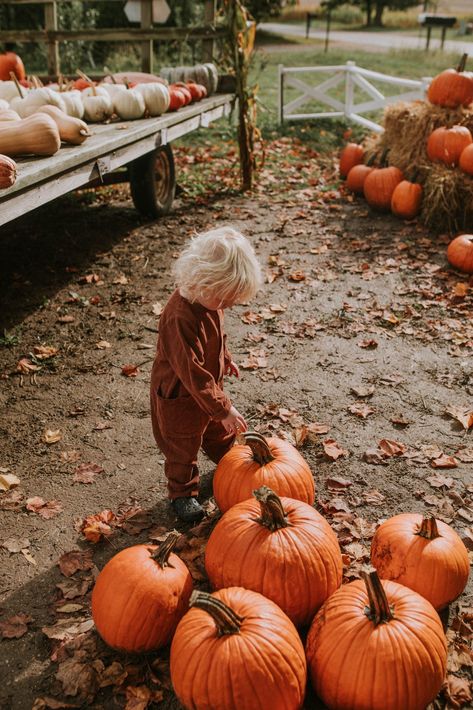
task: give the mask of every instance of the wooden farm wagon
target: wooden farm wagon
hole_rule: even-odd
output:
[[[18,176],[14,185],[0,193],[0,226],[47,202],[78,188],[129,181],[134,205],[144,216],[153,218],[167,213],[172,206],[176,184],[172,146],[172,141],[230,114],[235,100],[232,77],[222,77],[216,93],[202,100],[156,118],[91,125],[92,136],[81,146],[63,145],[58,153],[48,158],[27,158],[18,160]],[[57,17],[57,4],[68,0],[4,0],[17,5],[32,3],[44,5],[44,30],[0,31],[0,42],[46,42],[48,50],[48,73],[51,78],[57,77],[60,71],[59,43],[65,41],[132,41],[141,43],[141,70],[153,73],[153,40],[203,40],[203,61],[212,61],[214,39],[225,36],[225,29],[213,27],[217,0],[204,0],[206,26],[189,28],[155,27],[152,21],[152,0],[141,0],[141,28],[86,30],[58,30]],[[114,3],[118,0],[102,0]]]

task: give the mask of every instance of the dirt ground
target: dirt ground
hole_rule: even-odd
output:
[[[201,552],[216,512],[210,501],[208,522],[192,532],[178,523],[168,508],[161,456],[152,439],[148,402],[149,377],[156,339],[157,315],[173,289],[169,266],[193,231],[230,223],[250,237],[267,275],[264,289],[253,303],[233,308],[226,316],[229,346],[241,369],[241,378],[228,380],[227,389],[236,405],[259,431],[286,436],[298,446],[313,470],[317,488],[317,507],[335,527],[343,547],[347,581],[355,578],[368,559],[370,541],[377,522],[404,511],[431,513],[452,525],[473,550],[473,444],[467,414],[473,410],[473,288],[467,277],[450,269],[444,256],[448,235],[431,235],[420,225],[373,212],[335,189],[335,163],[325,165],[325,176],[310,181],[311,162],[306,156],[303,167],[264,172],[260,187],[250,196],[216,194],[213,200],[178,199],[171,216],[149,224],[138,217],[125,190],[107,191],[94,203],[74,195],[52,203],[1,229],[1,300],[0,479],[13,486],[0,495],[0,707],[4,710],[74,707],[115,708],[178,707],[170,689],[165,653],[137,659],[110,652],[91,629],[89,604],[94,575],[120,548],[157,538],[175,526],[184,533],[182,549],[198,584],[206,589]],[[471,585],[444,618],[450,629],[450,673],[466,680],[473,661],[466,647],[472,602]],[[111,529],[94,544],[80,531],[84,518],[106,511]],[[212,463],[202,457],[202,500],[211,494]],[[82,551],[76,566],[65,566],[72,550]],[[278,146],[281,154],[290,149],[283,139]],[[307,707],[322,707],[310,695]],[[299,176],[307,178],[301,190]]]

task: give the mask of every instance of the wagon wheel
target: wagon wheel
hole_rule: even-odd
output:
[[[171,145],[165,145],[131,162],[128,166],[132,199],[137,210],[145,217],[154,218],[166,215],[171,209],[176,189],[174,159]]]

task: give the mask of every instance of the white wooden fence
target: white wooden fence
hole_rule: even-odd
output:
[[[431,79],[427,77],[419,81],[395,77],[358,67],[354,61],[348,61],[344,65],[289,68],[279,64],[279,122],[323,118],[344,118],[364,126],[376,132],[381,132],[385,129],[379,124],[360,114],[382,110],[387,105],[402,101],[411,101],[417,99],[423,99]],[[305,104],[315,101],[330,107],[332,111],[324,111],[301,113],[299,109]],[[387,95],[371,82],[375,81],[393,86],[398,93]],[[329,91],[344,85],[344,101],[330,95]],[[284,104],[287,89],[298,90],[301,94]],[[315,84],[313,76],[304,81],[304,74],[323,76],[327,74],[332,76]],[[402,88],[407,90],[399,93]],[[341,94],[340,88],[337,93]]]

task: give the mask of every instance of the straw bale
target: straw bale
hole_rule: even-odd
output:
[[[420,218],[424,224],[436,232],[446,231],[452,234],[466,229],[471,230],[473,226],[473,178],[465,174],[458,168],[451,168],[439,163],[430,164],[423,188],[422,208]]]

